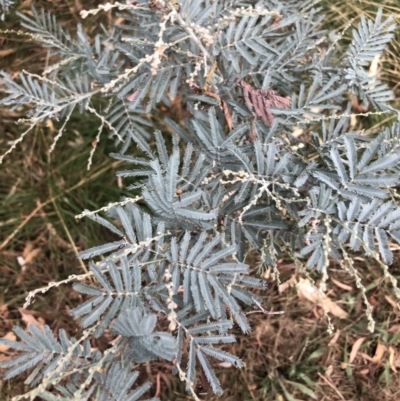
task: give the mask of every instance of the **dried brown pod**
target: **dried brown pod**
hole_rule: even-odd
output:
[[[281,109],[285,109],[290,106],[291,102],[290,99],[280,96],[273,90],[268,90],[254,89],[251,85],[246,83],[245,81],[241,81],[240,85],[243,89],[244,97],[245,102],[247,106],[252,112],[255,117],[260,117],[266,126],[271,126],[274,119],[273,115],[271,111],[271,107],[273,107]]]

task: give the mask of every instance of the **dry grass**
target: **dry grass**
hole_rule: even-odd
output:
[[[336,330],[332,336],[327,333],[327,322],[319,306],[301,297],[294,287],[289,286],[280,293],[275,282],[268,278],[270,286],[265,296],[265,308],[270,311],[285,311],[282,315],[253,313],[249,317],[253,331],[248,337],[238,334],[238,342],[228,350],[241,357],[246,365],[242,370],[221,366],[216,368],[225,392],[218,400],[227,401],[273,400],[278,401],[308,400],[343,401],[383,401],[400,399],[398,383],[400,379],[400,313],[385,282],[381,281],[381,272],[360,254],[357,263],[364,283],[369,283],[367,295],[374,308],[373,314],[377,324],[375,332],[369,334],[361,296],[351,278],[333,265],[327,295],[350,315],[345,319],[333,318]],[[63,326],[72,335],[80,329],[67,312],[79,301],[79,295],[67,288],[55,289],[39,297],[31,309],[34,314],[19,309],[29,291],[83,270],[76,258],[76,251],[107,241],[107,233],[88,221],[76,223],[74,216],[84,208],[96,209],[124,194],[114,177],[119,165],[105,156],[114,146],[106,141],[100,142],[93,168],[87,173],[86,162],[97,127],[92,120],[75,115],[69,126],[68,131],[50,158],[48,152],[53,136],[52,127],[40,127],[0,166],[0,337],[6,335],[14,324],[23,326],[32,317],[40,324],[46,323],[55,330]],[[14,73],[24,68],[40,73],[46,63],[47,52],[20,36],[0,34],[0,68]],[[160,383],[159,392],[156,385],[152,391],[165,401],[181,401],[189,399],[178,379],[170,375],[170,366],[161,362],[144,365],[142,379]],[[374,13],[376,1],[353,1],[325,0],[322,5],[327,8],[330,26],[343,27],[353,16],[357,18],[361,12]],[[33,3],[55,12],[62,22],[70,26],[79,21],[79,10],[98,2],[91,0],[27,1],[20,3],[20,10],[26,10]],[[381,62],[381,67],[399,99],[400,66],[398,60],[400,40],[396,40]],[[7,142],[17,137],[19,128],[14,124],[20,113],[0,110],[0,152],[8,148]],[[21,394],[24,386],[20,379],[0,383],[0,400],[8,400],[13,395]],[[301,276],[289,262],[281,261],[282,283],[298,281]],[[207,400],[216,401],[207,388],[206,381],[199,380],[199,391]],[[400,5],[397,0],[384,1],[386,10],[400,14]],[[105,335],[93,345],[102,349],[108,347]],[[15,15],[1,29],[17,28]],[[400,259],[396,260],[391,272],[400,277]],[[95,29],[96,21],[92,20],[92,26],[86,27],[89,31]],[[380,124],[380,121],[368,120],[364,124]]]

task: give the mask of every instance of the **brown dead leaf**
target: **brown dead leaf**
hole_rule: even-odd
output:
[[[279,292],[282,293],[288,289],[293,287],[296,286],[297,282],[296,276],[294,275],[292,275],[292,276],[290,279],[279,285]]]
[[[326,371],[325,370],[325,375],[326,377],[330,377],[332,375],[334,367],[333,369],[333,365],[329,365]]]
[[[32,5],[32,0],[24,0],[20,5],[19,3],[19,8],[22,9],[29,9]]]
[[[35,312],[22,308],[18,308],[19,311],[21,315],[22,319],[27,325],[32,324],[38,326],[36,327],[42,328],[45,326],[45,322],[43,318],[39,317],[37,318],[34,316]]]
[[[340,288],[341,288],[347,291],[352,291],[353,289],[353,287],[349,285],[342,283],[339,281],[333,278],[331,278],[330,281],[331,281]]]
[[[271,108],[285,109],[289,107],[291,103],[290,99],[280,96],[273,90],[267,90],[257,89],[248,84],[243,80],[240,84],[243,90],[243,94],[246,105],[252,112],[254,117],[260,117],[266,126],[271,126],[273,122],[274,117],[271,111]]]
[[[220,362],[222,363],[218,363],[218,367],[219,366],[226,368],[231,368],[232,366],[233,365],[229,362]]]
[[[340,335],[341,331],[337,329],[333,337],[328,344],[329,348],[330,347],[336,344],[337,341]]]
[[[389,361],[390,367],[394,373],[397,373],[396,365],[395,360],[395,352],[394,348],[390,346],[389,349]]]
[[[365,340],[366,339],[365,337],[361,337],[356,340],[353,345],[352,348],[349,359],[349,363],[351,364],[354,361],[361,346]]]
[[[349,314],[345,311],[338,305],[334,302],[325,294],[314,285],[307,279],[300,278],[300,280],[296,287],[297,287],[298,295],[301,297],[305,298],[315,304],[323,307],[323,309],[335,316],[341,319],[346,319]]]
[[[117,25],[120,25],[124,23],[125,22],[125,18],[119,17],[121,18],[117,18],[114,23]]]
[[[385,298],[388,303],[396,310],[399,310],[400,308],[398,303],[389,296],[387,295],[385,295]]]
[[[400,330],[400,324],[395,324],[389,328],[388,331],[389,332],[399,332]]]
[[[16,336],[13,331],[9,331],[2,339],[5,339],[14,341],[16,340]],[[0,344],[0,352],[6,352],[9,348],[9,347],[3,344]]]
[[[386,350],[386,346],[378,342],[377,347],[375,353],[374,357],[373,355],[372,361],[373,363],[377,363],[381,362],[383,356]]]
[[[350,100],[351,100],[352,111],[356,113],[365,113],[368,109],[368,107],[366,105],[362,104],[359,103],[359,98],[356,96],[351,96]]]
[[[224,115],[228,126],[231,131],[233,128],[233,123],[232,116],[230,112],[226,102],[225,101],[221,101],[222,106]]]
[[[36,249],[32,249],[24,258],[26,263],[31,263],[36,256],[40,253],[41,249],[39,248],[34,248]]]
[[[10,49],[0,50],[0,57],[5,57],[13,53],[18,49],[16,48],[8,48]]]
[[[373,362],[373,358],[372,358],[367,354],[362,352],[358,352],[358,355],[362,357],[364,359],[368,361]]]

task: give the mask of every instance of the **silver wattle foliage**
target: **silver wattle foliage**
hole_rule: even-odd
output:
[[[398,113],[390,104],[393,96],[385,84],[367,72],[368,65],[383,52],[393,35],[393,19],[383,20],[381,11],[373,22],[362,17],[349,47],[343,51],[340,35],[320,30],[323,17],[313,1],[251,1],[205,0],[151,1],[138,0],[109,3],[81,13],[83,19],[111,9],[119,23],[89,39],[80,25],[75,36],[63,29],[54,16],[32,8],[32,16],[20,15],[22,24],[59,62],[48,67],[40,77],[23,71],[16,80],[1,71],[0,82],[5,95],[0,103],[12,109],[26,106],[28,128],[14,144],[9,153],[35,125],[53,118],[64,122],[54,141],[67,134],[67,124],[72,112],[91,113],[99,119],[99,135],[106,130],[115,141],[116,151],[110,156],[126,162],[127,168],[117,174],[132,182],[131,189],[140,195],[120,200],[97,211],[85,211],[79,216],[93,219],[115,234],[115,241],[82,251],[78,257],[89,260],[90,272],[47,287],[74,282],[73,288],[85,296],[85,301],[70,312],[79,319],[84,332],[81,338],[69,338],[62,329],[57,338],[46,325],[43,331],[31,325],[26,332],[16,326],[15,331],[21,341],[0,341],[22,352],[14,359],[2,363],[6,380],[28,370],[32,371],[27,380],[33,390],[17,399],[139,401],[151,384],[134,385],[138,374],[132,371],[134,364],[160,359],[166,360],[196,400],[196,379],[201,369],[215,394],[223,391],[212,365],[219,360],[238,368],[244,364],[238,357],[220,349],[220,344],[236,342],[231,329],[247,334],[251,329],[245,311],[260,307],[266,282],[249,274],[246,256],[250,251],[259,253],[261,268],[271,266],[278,273],[277,259],[288,254],[302,269],[317,269],[322,274],[322,285],[328,279],[330,259],[334,259],[360,282],[349,255],[360,250],[379,261],[387,277],[396,285],[388,267],[394,259],[388,240],[400,241],[400,208],[395,189],[400,183],[400,124],[395,124],[369,136],[351,126],[351,99],[356,96],[368,114]],[[165,118],[165,129],[170,131],[169,141],[153,127],[150,115],[160,103],[169,107],[177,98],[192,117],[180,122]],[[105,352],[91,349],[90,340],[105,332],[116,338]],[[108,106],[96,109],[91,100],[103,99]],[[28,295],[27,305],[39,290]]]

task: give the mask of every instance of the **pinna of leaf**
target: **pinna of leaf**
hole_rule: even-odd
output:
[[[281,109],[285,109],[289,107],[291,103],[290,99],[285,98],[280,96],[273,90],[268,90],[256,89],[242,80],[240,84],[243,89],[244,99],[247,106],[252,112],[254,117],[260,117],[266,126],[271,126],[274,119],[273,115],[271,111],[271,107],[273,107]]]

